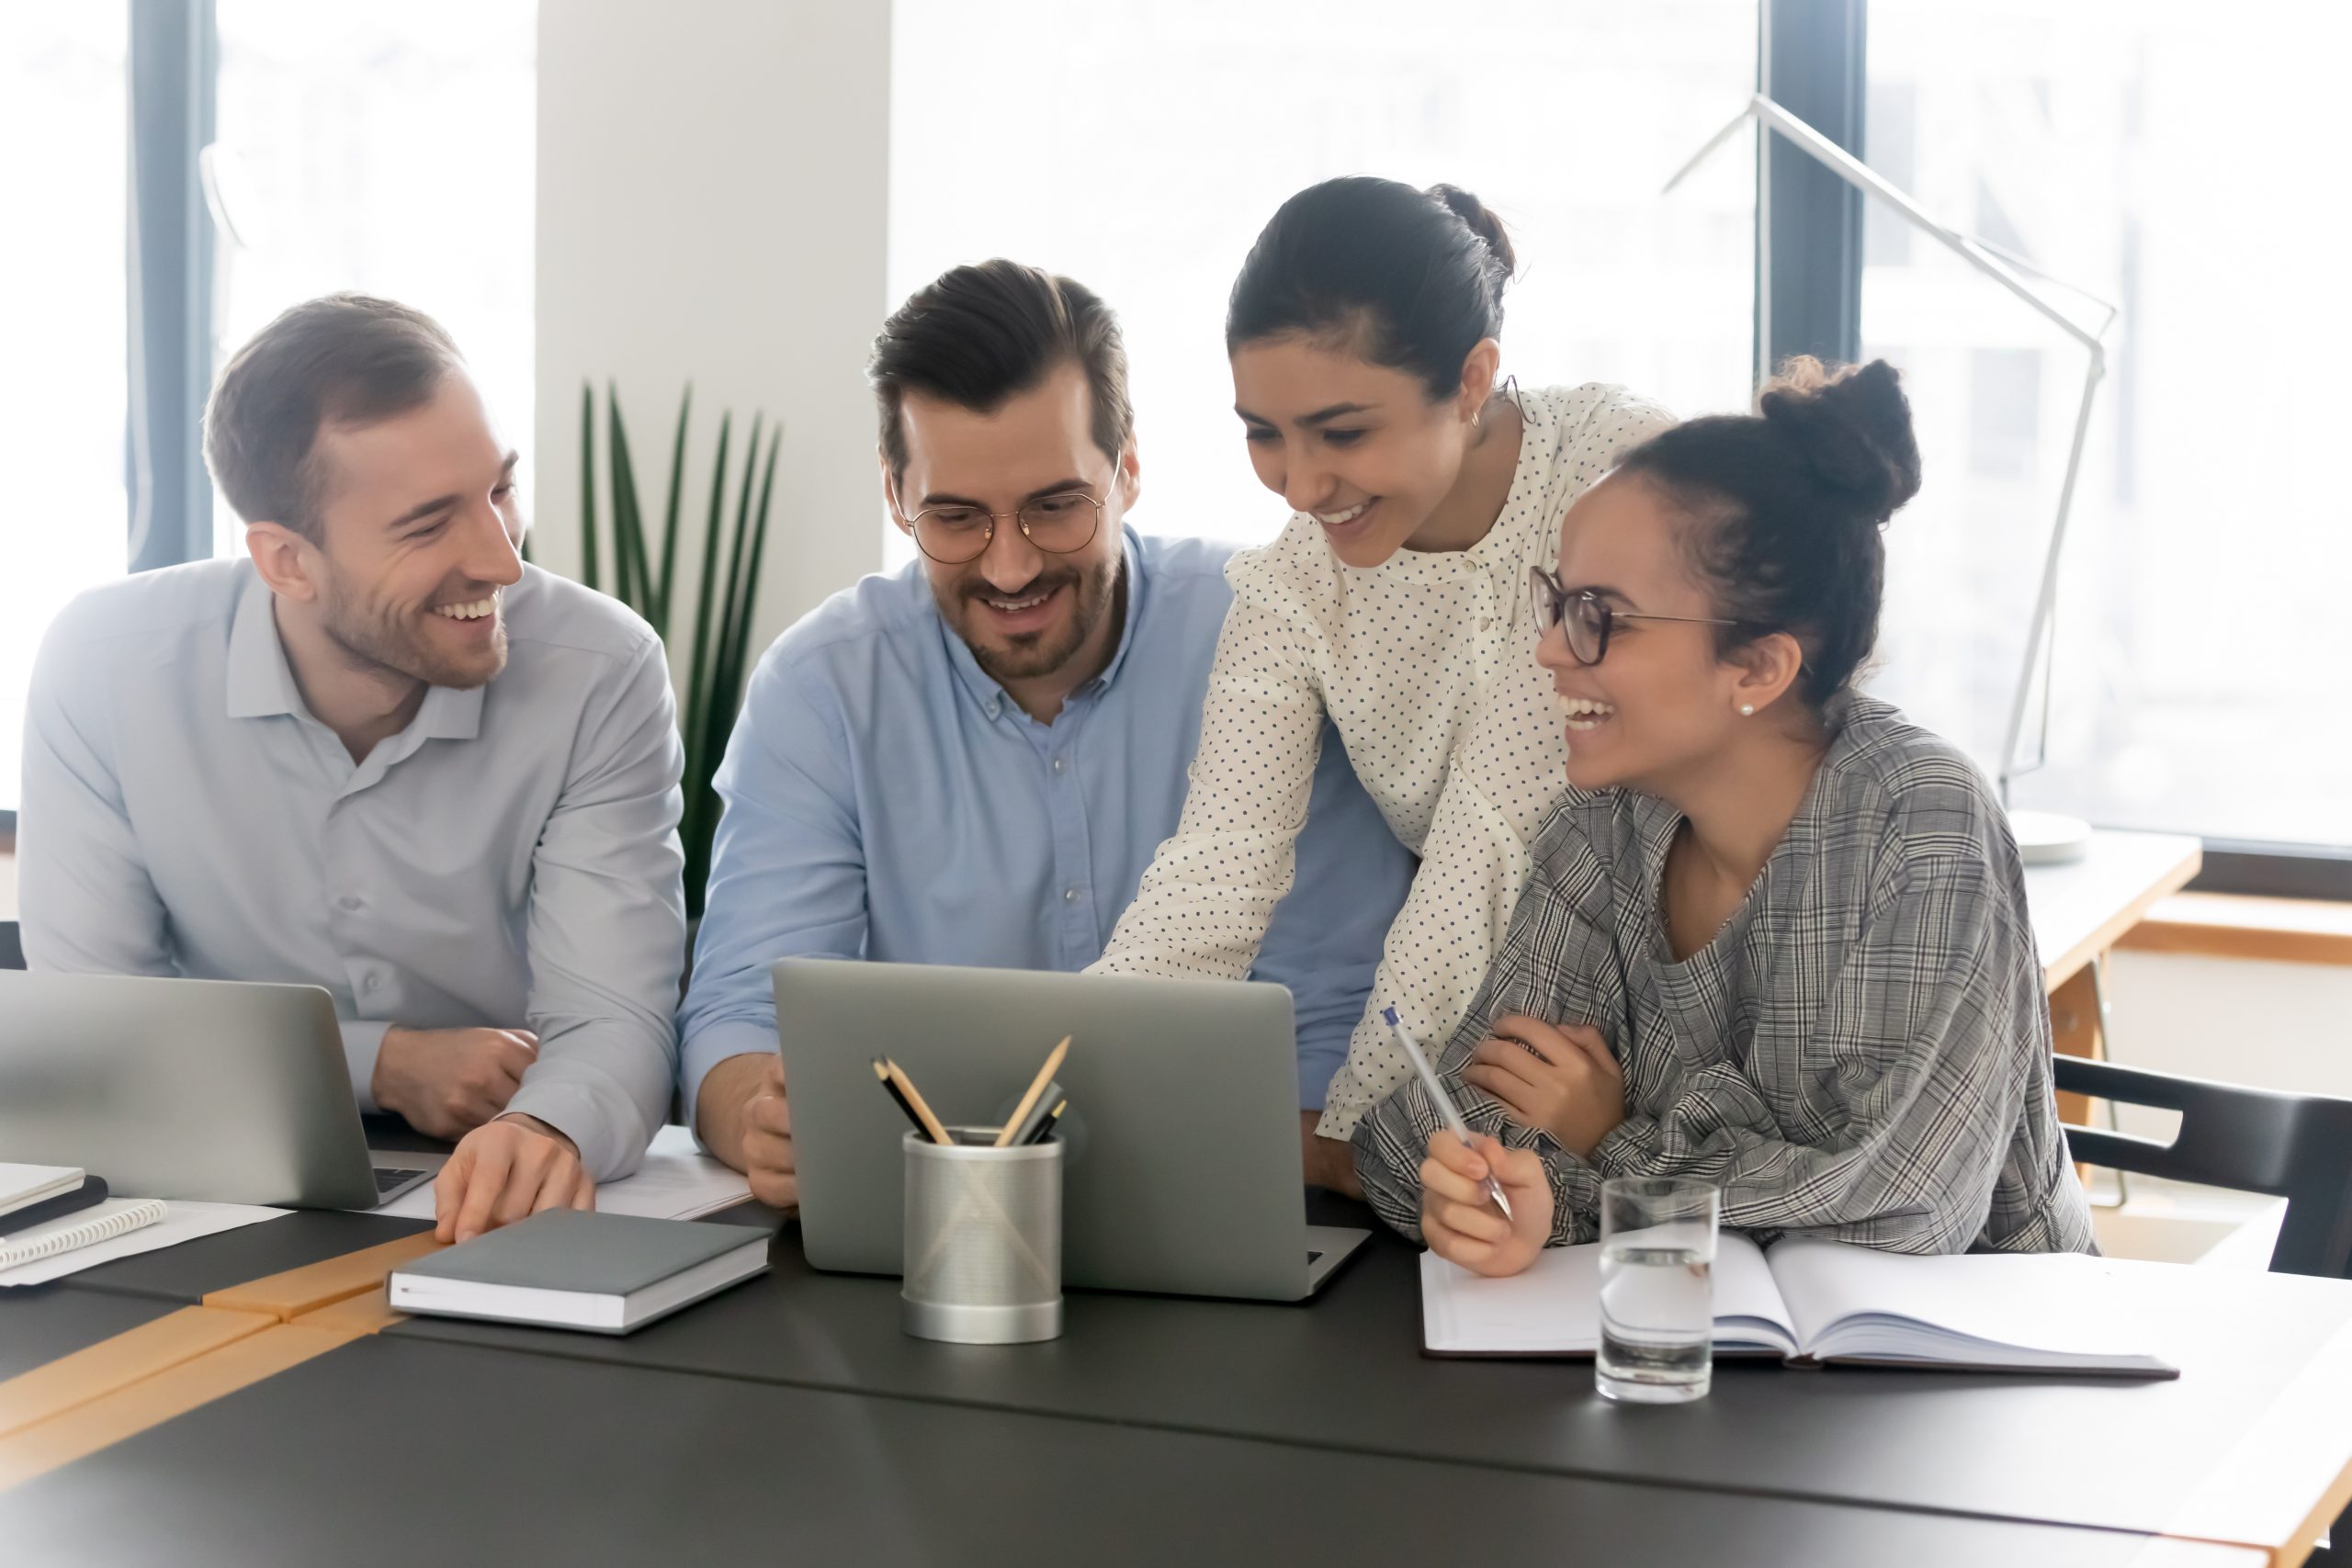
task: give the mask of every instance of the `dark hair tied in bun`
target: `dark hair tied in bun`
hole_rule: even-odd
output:
[[[1874,648],[1883,592],[1883,524],[1920,489],[1921,461],[1899,372],[1883,359],[1856,368],[1797,357],[1759,392],[1758,415],[1700,417],[1662,433],[1628,455],[1619,467],[1659,485],[1692,519],[1685,538],[1696,572],[1713,591],[1718,615],[1736,623],[1717,631],[1721,652],[1776,631],[1793,635],[1806,652],[1799,694],[1817,710],[1848,687]]]
[[[1789,360],[1780,376],[1764,389],[1758,402],[1761,415],[1803,455],[1826,488],[1852,496],[1862,513],[1882,524],[1918,491],[1921,467],[1906,398],[1901,388],[1899,373],[1884,360],[1834,371],[1808,355]]]

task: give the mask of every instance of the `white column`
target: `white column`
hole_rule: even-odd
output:
[[[890,9],[888,0],[820,6],[805,0],[546,0],[539,10],[535,557],[548,568],[576,574],[580,558],[580,384],[618,383],[644,507],[659,514],[679,392],[695,384],[680,581],[694,583],[719,411],[737,414],[733,468],[755,408],[786,426],[753,640],[755,650],[829,593],[882,565],[873,408],[862,367],[886,301]],[[691,635],[691,605],[674,614],[676,641]]]

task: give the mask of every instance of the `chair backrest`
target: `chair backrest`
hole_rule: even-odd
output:
[[[2171,1143],[2071,1125],[2065,1129],[2071,1155],[2077,1161],[2132,1173],[2284,1197],[2289,1203],[2269,1266],[2275,1271],[2352,1279],[2352,1100],[2242,1088],[2059,1055],[2053,1059],[2055,1089],[2122,1103],[2177,1111],[2183,1119]]]
[[[26,965],[21,946],[18,925],[13,921],[0,921],[0,969],[24,969]]]

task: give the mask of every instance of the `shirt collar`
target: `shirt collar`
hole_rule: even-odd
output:
[[[247,562],[241,564],[247,578],[233,615],[226,670],[227,715],[233,719],[302,714],[304,710],[275,626],[272,591]]]
[[[980,668],[969,647],[940,612],[920,559],[912,567],[945,647],[948,660],[964,692],[993,720],[1013,701],[998,682]],[[1112,657],[1100,675],[1079,691],[1107,687],[1119,676],[1133,643],[1149,590],[1138,537],[1132,527],[1123,525],[1122,569],[1125,590],[1125,607],[1119,639]]]
[[[232,719],[285,716],[311,717],[294,681],[274,619],[274,594],[249,564],[243,569],[248,576],[232,617],[226,669],[226,712]],[[471,739],[477,738],[486,686],[462,690],[430,686],[415,717],[398,736],[386,739],[377,750],[390,750],[405,736],[416,742],[430,739]],[[401,745],[401,755],[413,750],[413,742]]]

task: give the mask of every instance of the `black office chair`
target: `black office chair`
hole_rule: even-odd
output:
[[[2285,1093],[2225,1085],[2060,1055],[2053,1059],[2056,1089],[2130,1104],[2177,1111],[2183,1119],[2171,1143],[2072,1125],[2065,1129],[2071,1155],[2077,1161],[2120,1171],[2286,1198],[2287,1209],[2269,1265],[2271,1271],[2352,1279],[2352,1099]]]
[[[0,921],[0,969],[24,969],[26,964],[22,951],[18,925],[13,921]]]

